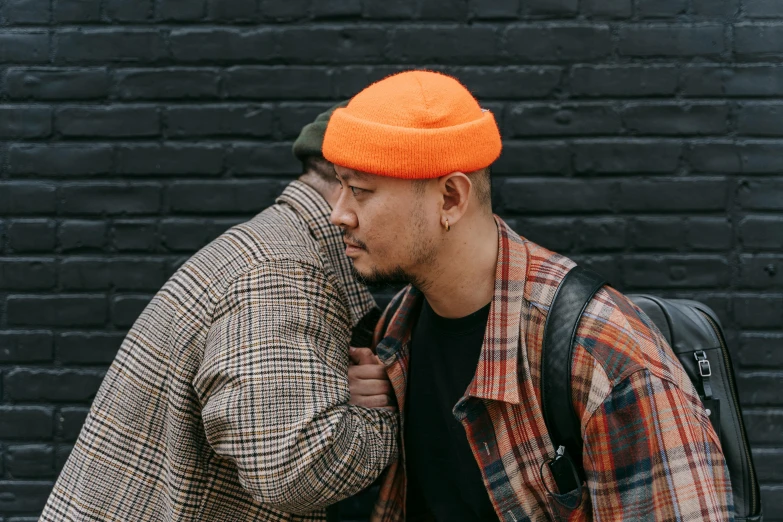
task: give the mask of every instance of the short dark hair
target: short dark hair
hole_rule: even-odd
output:
[[[323,181],[330,184],[337,184],[339,181],[336,176],[336,172],[332,163],[327,160],[322,156],[305,156],[302,160],[303,175],[308,174],[315,174]]]

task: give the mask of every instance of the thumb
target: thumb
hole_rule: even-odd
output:
[[[372,351],[368,348],[357,348],[351,347],[349,353],[351,361],[358,365],[367,364],[378,364],[379,361]]]

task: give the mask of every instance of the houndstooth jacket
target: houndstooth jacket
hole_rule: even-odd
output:
[[[40,521],[325,521],[325,507],[368,486],[397,455],[398,414],[348,405],[347,350],[352,331],[376,308],[370,293],[353,279],[339,230],[328,222],[329,206],[317,192],[301,182],[292,182],[272,207],[222,235],[184,264],[151,301],[129,332],[97,395],[78,440],[47,502]]]

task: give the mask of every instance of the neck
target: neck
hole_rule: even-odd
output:
[[[480,309],[489,303],[494,295],[495,279],[498,251],[498,233],[496,223],[493,216],[480,216],[471,223],[464,220],[445,235],[445,245],[438,254],[434,267],[427,270],[426,282],[421,289],[431,307],[438,315],[448,318],[458,318],[466,316]]]
[[[328,183],[315,173],[309,172],[300,176],[298,179],[309,186],[314,189],[326,200],[330,207],[334,207],[339,193],[339,183]]]

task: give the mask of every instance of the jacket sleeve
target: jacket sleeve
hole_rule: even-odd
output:
[[[203,362],[194,383],[202,403],[202,416],[208,442],[217,454],[235,463],[241,484],[259,502],[287,512],[303,514],[324,507],[358,492],[370,484],[398,454],[398,418],[395,412],[348,405],[350,394],[347,379],[349,325],[346,321],[347,311],[320,268],[288,261],[277,261],[256,268],[234,281],[217,305],[207,339]]]
[[[706,414],[699,410],[675,384],[652,374],[647,370],[637,370],[612,388],[610,393],[595,411],[585,427],[584,442],[584,460],[593,507],[595,521],[647,520],[659,522],[668,521],[726,521],[734,519],[733,499],[728,472],[718,438]]]

